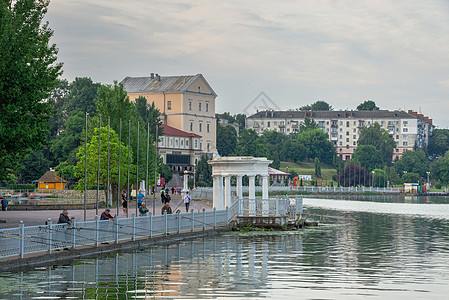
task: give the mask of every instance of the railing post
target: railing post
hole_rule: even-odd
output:
[[[153,232],[153,219],[152,212],[149,212],[149,220],[150,232],[149,237],[152,238]]]
[[[179,234],[181,230],[180,231],[181,225],[181,214],[179,209],[177,212],[177,222],[178,220],[177,233]]]
[[[135,219],[136,221],[135,217],[135,213],[133,211],[132,216],[132,240],[135,241]]]
[[[191,232],[194,232],[194,225],[195,221],[194,216],[194,209],[191,210],[192,216],[191,217],[192,225]]]
[[[205,230],[206,222],[206,211],[204,207],[203,209],[203,232]]]
[[[20,246],[19,253],[21,258],[25,257],[24,256],[24,225],[22,220],[21,220],[19,225],[20,239]]]
[[[74,217],[72,220],[72,227],[73,235],[72,248],[75,249],[76,245],[76,220]]]
[[[50,255],[52,252],[52,222],[51,218],[48,218],[47,225],[48,223],[48,231],[49,229],[48,236],[48,251]]]
[[[165,229],[165,235],[168,235],[168,215],[165,211],[164,213]]]
[[[115,243],[118,244],[119,242],[119,218],[118,220],[117,215],[115,215],[115,221],[116,219],[115,226]]]
[[[99,218],[97,214],[95,217],[95,235],[96,247],[100,246],[99,245]]]
[[[214,224],[213,229],[216,229],[216,209],[214,206],[213,210],[214,214]]]
[[[226,224],[230,223],[229,222],[229,210],[227,205],[226,207]]]

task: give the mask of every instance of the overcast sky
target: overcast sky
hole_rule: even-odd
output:
[[[217,94],[216,112],[253,113],[256,107],[264,107],[253,101],[262,91],[274,102],[262,99],[267,106],[277,109],[293,109],[322,99],[337,109],[355,109],[357,105],[368,99],[375,101],[381,109],[411,109],[429,116],[439,128],[449,128],[449,1],[445,0],[306,0],[292,1],[240,0],[231,1],[197,0],[192,1],[148,0],[52,0],[46,17],[54,31],[54,41],[59,49],[59,60],[64,63],[64,77],[70,81],[77,77],[90,77],[96,82],[111,83],[115,80],[121,81],[125,76],[148,76],[151,72],[163,75],[176,75],[203,74]]]

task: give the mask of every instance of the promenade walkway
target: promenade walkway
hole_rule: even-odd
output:
[[[6,223],[0,222],[0,229],[19,227],[20,220],[23,220],[25,226],[42,225],[50,218],[52,219],[53,223],[56,223],[62,210],[38,210],[34,211],[0,211],[0,220],[6,221]],[[174,213],[176,208],[181,210],[181,212],[185,212],[185,207],[181,195],[170,195],[172,199],[170,205]],[[189,208],[196,211],[204,209],[208,211],[212,210],[212,202],[209,206],[203,201],[195,201],[194,198]],[[84,221],[84,210],[81,208],[76,210],[69,210],[69,217],[74,217],[79,221]],[[156,215],[160,215],[161,213],[162,204],[159,195],[157,195],[155,209]],[[87,221],[94,220],[95,216],[95,209],[88,209],[86,212]],[[136,202],[132,201],[128,210],[128,216],[131,217],[132,213],[135,212]],[[152,212],[153,198],[149,198],[151,199],[146,203],[149,210]],[[120,207],[119,218],[126,217],[123,212],[122,207]],[[117,211],[116,207],[111,209],[111,214],[115,215]],[[104,208],[98,208],[99,216],[104,210]]]

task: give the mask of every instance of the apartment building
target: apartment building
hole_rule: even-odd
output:
[[[201,151],[200,144],[201,136],[196,134],[183,131],[163,124],[164,133],[160,138],[158,144],[158,151],[164,163],[168,165],[176,172],[181,173],[186,170],[189,171],[193,171],[195,166],[201,157],[202,149]]]
[[[145,97],[150,105],[153,101],[156,107],[161,111],[164,124],[176,129],[189,133],[195,134],[201,137],[199,140],[199,149],[204,153],[212,154],[216,148],[216,133],[215,100],[217,96],[202,74],[181,76],[162,76],[158,74],[151,73],[150,77],[127,77],[121,82],[131,102],[140,96]]]
[[[360,135],[360,128],[376,123],[380,124],[383,129],[387,130],[396,143],[396,148],[393,154],[393,159],[401,157],[403,152],[409,150],[413,150],[415,145],[420,148],[428,144],[429,137],[433,129],[432,120],[412,111],[407,112],[401,111],[389,111],[383,110],[371,111],[272,111],[261,111],[247,118],[246,124],[246,128],[250,128],[261,134],[266,130],[273,130],[287,134],[299,132],[299,127],[307,117],[313,119],[317,124],[319,128],[328,133],[329,139],[333,144],[336,149],[337,154],[344,160],[350,159],[357,146],[357,142]]]

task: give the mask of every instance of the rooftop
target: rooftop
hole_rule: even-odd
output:
[[[164,131],[163,135],[166,136],[186,137],[192,137],[201,138],[201,136],[197,134],[193,133],[186,132],[170,126],[163,124],[162,125]]]

